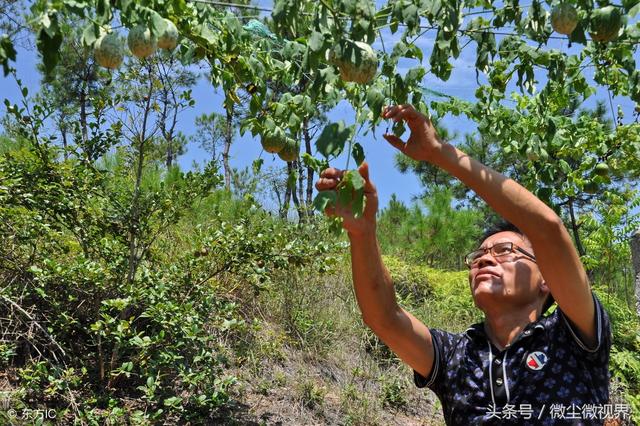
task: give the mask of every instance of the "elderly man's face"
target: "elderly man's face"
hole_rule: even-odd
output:
[[[516,307],[525,307],[537,302],[546,295],[546,286],[544,291],[541,286],[543,279],[538,267],[532,258],[516,250],[504,255],[495,258],[489,249],[471,265],[469,273],[470,289],[476,305],[482,310],[498,303],[509,303]],[[510,242],[529,252],[534,253],[529,241],[518,234],[510,231],[503,231],[490,236],[481,244],[480,249],[489,248],[501,243]]]

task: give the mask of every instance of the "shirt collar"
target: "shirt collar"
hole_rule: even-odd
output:
[[[525,327],[511,345],[516,342],[525,337],[528,337],[534,334],[536,330],[544,331],[546,323],[546,317],[542,316],[535,321],[528,324]],[[472,325],[463,333],[471,340],[481,339],[482,340],[489,340],[484,327],[484,322],[480,322]]]

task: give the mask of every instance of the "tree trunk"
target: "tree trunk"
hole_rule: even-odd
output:
[[[168,130],[164,129],[166,125],[166,116],[167,115],[163,114],[163,133],[165,134],[165,139],[167,143],[167,152],[166,165],[168,169],[172,167],[173,163],[176,159],[176,154],[173,143],[175,131],[176,123],[177,125],[178,103],[175,91],[172,85],[170,85],[171,91],[173,114],[170,127]],[[169,94],[166,90],[165,93],[164,101],[165,107],[165,112],[168,107],[169,101]]]
[[[168,94],[168,85],[164,81],[161,73],[159,77],[164,86],[162,93],[162,102],[163,106],[161,115],[160,116],[160,128],[167,147],[166,150],[166,155],[165,164],[168,170],[170,168],[173,162],[172,136],[171,132],[167,128],[167,118],[169,105]]]
[[[570,216],[570,222],[573,235],[576,246],[579,256],[583,257],[586,253],[579,234],[579,226],[576,219],[574,209],[574,200],[571,196],[568,200],[568,205]],[[590,282],[593,282],[595,279],[595,272],[592,270],[586,270],[587,276]],[[609,285],[608,289],[611,291],[611,287]]]
[[[130,284],[133,282],[139,261],[138,246],[138,234],[140,231],[138,224],[139,220],[139,202],[140,192],[144,163],[144,149],[147,136],[146,134],[147,122],[151,108],[151,100],[153,89],[152,83],[153,79],[151,69],[149,69],[149,92],[146,98],[146,103],[143,116],[142,128],[137,138],[138,160],[136,167],[136,178],[131,208],[131,222],[129,228],[129,269],[127,277],[127,283]]]
[[[639,318],[640,318],[640,228],[632,236],[630,242],[632,258],[633,267],[635,280],[634,281],[635,285],[636,307],[636,311]]]
[[[61,128],[62,143],[63,143],[64,158],[65,162],[69,157],[69,153],[67,149],[68,147],[67,134],[66,125],[63,124]]]
[[[289,177],[292,171],[292,164],[289,162],[287,162],[287,178],[285,188],[284,202],[280,211],[280,216],[282,219],[286,219],[288,214],[290,199],[291,201],[292,193],[295,197],[295,188],[292,189],[288,183]]]
[[[144,163],[144,135],[140,135],[138,154],[138,160],[136,168],[136,179],[131,209],[131,220],[129,232],[129,269],[127,277],[127,283],[132,283],[134,279],[139,259],[137,251],[138,245],[138,235],[139,229],[138,225],[139,217],[139,209],[138,207],[142,174]]]
[[[272,186],[273,186],[274,193],[275,193],[278,205],[278,211],[280,215],[283,209],[283,204],[281,195],[278,183],[274,181]]]
[[[280,211],[280,215],[281,219],[286,219],[287,217],[288,210],[292,192],[290,187],[287,184],[286,186],[284,198],[284,202],[282,204]]]
[[[304,214],[304,210],[301,205],[298,195],[297,180],[293,184],[293,186],[290,191],[292,196],[295,207],[298,213],[299,223],[304,223],[305,219]],[[295,172],[296,168],[296,161],[291,162],[287,162],[288,174],[287,185],[289,188],[290,176]]]
[[[313,210],[310,206],[312,205],[313,199],[313,192],[314,170],[312,167],[307,167],[307,175],[306,196],[305,203],[307,207],[307,212],[308,216],[313,215]],[[309,133],[309,119],[305,117],[303,124],[303,134],[305,145],[305,149],[307,154],[312,155],[311,137]]]
[[[222,155],[223,159],[223,165],[225,177],[225,186],[228,192],[231,190],[231,175],[229,163],[229,153],[233,138],[233,114],[234,106],[226,109],[226,124],[224,142],[224,150]]]
[[[575,244],[576,242],[576,247],[580,256],[585,256],[585,251],[580,239],[579,232],[579,227],[576,220],[573,205],[573,198],[569,198],[568,203],[572,231],[574,236]]]
[[[80,92],[79,100],[80,106],[80,121],[82,140],[82,147],[85,155],[85,159],[88,163],[92,157],[93,153],[89,152],[88,141],[87,121],[86,104],[86,81],[85,81]]]
[[[304,202],[304,183],[305,177],[302,163],[299,159],[293,164],[297,166],[298,172],[298,204],[299,220],[301,223],[306,221],[308,214],[309,209],[308,204]]]
[[[170,138],[168,139],[167,140],[167,148],[166,165],[167,169],[171,169],[174,159],[173,146],[172,139]]]

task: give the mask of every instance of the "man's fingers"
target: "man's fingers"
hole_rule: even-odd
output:
[[[367,162],[363,162],[358,169],[359,172],[363,179],[368,182],[369,180],[369,173],[368,166]]]
[[[326,169],[325,169],[321,172],[320,177],[323,178],[341,178],[344,173],[344,171],[331,167]]]
[[[404,150],[406,146],[405,142],[404,142],[398,137],[392,134],[384,134],[383,137],[393,146],[400,151],[404,153]]]
[[[409,104],[400,105],[388,106],[383,109],[382,117],[388,119],[393,119],[397,121],[402,118],[411,116],[412,114],[416,114],[417,112],[413,106]]]
[[[375,188],[371,181],[370,182],[368,164],[366,161],[362,163],[358,169],[359,172],[365,181],[365,185],[364,189],[366,193],[371,193],[375,192]]]
[[[344,173],[344,171],[331,167],[323,170],[320,174],[320,178],[316,182],[315,186],[318,191],[335,189]]]
[[[402,121],[400,120],[408,121],[421,117],[421,114],[417,111],[411,106],[405,108],[403,108],[398,111],[393,118],[396,121]]]
[[[383,118],[387,118],[396,114],[401,111],[402,111],[406,109],[413,109],[413,106],[409,104],[404,104],[400,105],[395,105],[387,106],[383,109],[382,114]]]
[[[329,178],[319,178],[315,185],[316,189],[320,191],[325,190],[333,189],[338,185],[339,181],[339,179]]]
[[[412,105],[398,105],[400,106],[386,107],[390,109],[383,111],[382,118],[392,120],[396,122],[405,121],[412,130],[416,130],[417,126],[424,122],[425,123],[429,122],[429,119],[421,113],[416,110]]]

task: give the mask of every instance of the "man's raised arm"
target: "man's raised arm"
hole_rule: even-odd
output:
[[[366,162],[358,170],[365,180],[365,191],[366,203],[362,217],[355,218],[348,207],[327,208],[326,214],[332,216],[342,216],[343,226],[348,234],[351,244],[352,273],[356,297],[364,321],[381,340],[404,362],[424,377],[428,376],[433,366],[434,352],[431,336],[428,328],[412,315],[397,305],[393,284],[388,271],[383,263],[376,235],[376,215],[378,204],[377,193],[369,178]],[[330,167],[322,172],[315,186],[319,190],[335,190],[344,172]]]
[[[513,180],[506,177],[475,160],[453,146],[439,140],[435,130],[429,120],[410,105],[386,107],[383,113],[383,118],[406,122],[411,130],[411,135],[406,143],[394,135],[384,135],[388,142],[405,154],[416,160],[429,162],[441,168],[457,178],[481,197],[501,216],[518,227],[529,239],[535,252],[537,264],[554,298],[567,317],[574,323],[581,335],[582,340],[593,347],[596,341],[595,309],[586,273],[572,242],[570,235],[555,212],[526,189]]]

